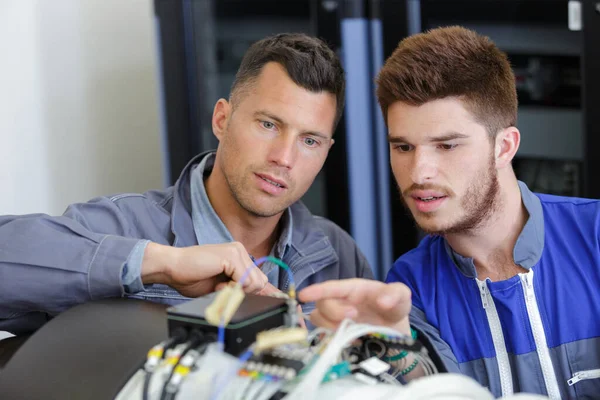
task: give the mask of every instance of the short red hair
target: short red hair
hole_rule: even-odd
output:
[[[516,125],[518,103],[514,75],[507,57],[490,39],[475,32],[461,27],[454,26],[435,29],[408,37],[401,41],[395,51],[386,61],[377,78],[377,97],[386,121],[389,106],[398,101],[417,106],[433,100],[449,97],[459,97],[477,121],[486,127],[491,136],[495,136],[500,130]]]

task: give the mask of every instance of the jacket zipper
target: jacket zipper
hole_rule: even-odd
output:
[[[491,295],[489,292],[486,281],[481,281],[477,279],[477,283],[479,288],[482,302],[489,325],[498,364],[502,393],[502,397],[513,394],[513,386],[511,369],[502,329],[498,313]]]
[[[530,269],[528,273],[524,274],[519,274],[525,296],[526,306],[533,335],[538,355],[547,392],[550,399],[561,399],[560,392],[554,369],[547,344],[545,333],[535,295],[533,284],[533,269]]]
[[[595,379],[600,378],[600,369],[595,369],[593,370],[587,370],[574,373],[571,379],[570,378],[567,382],[569,386],[572,386],[580,381],[584,380]]]

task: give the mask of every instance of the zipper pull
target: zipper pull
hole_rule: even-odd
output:
[[[533,289],[533,284],[532,277],[528,274],[526,276],[526,280],[528,288],[531,290]]]
[[[522,275],[523,281],[525,283],[524,288],[525,294],[528,299],[534,298],[533,297],[533,285],[531,277],[529,273],[527,273]]]
[[[487,289],[485,282],[478,281],[477,283],[479,287],[483,306],[484,310],[485,309],[489,306],[489,301]]]
[[[589,370],[581,371],[574,373],[572,378],[567,381],[568,385],[571,386],[582,380],[592,379],[596,379],[600,378],[600,369],[595,369],[593,370]]]
[[[578,372],[574,374],[572,378],[567,381],[568,385],[571,386],[572,386],[577,383],[583,379],[585,378],[584,373],[580,372]]]

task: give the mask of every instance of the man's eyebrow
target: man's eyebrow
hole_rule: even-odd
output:
[[[391,134],[389,135],[388,136],[388,142],[391,143],[407,143],[408,145],[408,142],[405,137],[401,136],[395,136]]]
[[[442,142],[449,141],[457,139],[464,139],[469,138],[469,136],[461,133],[459,132],[448,132],[439,136],[433,136],[427,139],[431,142]]]
[[[281,125],[286,127],[287,123],[280,118],[274,115],[269,112],[263,110],[259,110],[254,113],[254,117],[264,116],[275,121]],[[330,135],[327,135],[323,133],[316,131],[303,131],[302,134],[307,134],[315,136],[325,140],[329,140],[331,139]]]
[[[449,141],[457,139],[464,139],[469,138],[469,136],[458,132],[449,132],[438,136],[432,136],[427,138],[428,141],[434,143]],[[388,143],[409,143],[407,139],[403,136],[396,136],[391,133],[388,137]]]
[[[267,111],[261,110],[254,112],[254,116],[257,117],[262,115],[275,121],[282,125],[288,125],[282,119],[272,114]]]
[[[330,140],[333,139],[329,136],[325,134],[319,132],[313,131],[303,131],[302,134],[306,134],[318,137],[324,140]]]

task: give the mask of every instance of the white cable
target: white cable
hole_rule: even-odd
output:
[[[234,400],[239,397],[238,391],[239,393],[240,387],[244,384],[240,381],[240,377],[236,375],[231,380],[227,385],[226,389],[222,390],[219,400]]]
[[[400,382],[399,384],[398,380],[388,373],[383,373],[378,376],[387,383],[394,385],[400,385]]]
[[[230,385],[235,387],[235,396],[232,397],[233,400],[243,400],[245,392],[253,382],[252,378],[246,377],[237,377],[237,382],[239,382],[237,385],[235,382]]]
[[[245,395],[244,399],[246,399],[250,400],[255,398],[258,394],[262,392],[263,388],[268,384],[268,382],[261,380],[255,380],[253,383],[246,392]]]
[[[318,327],[308,333],[307,338],[308,343],[311,343],[318,335],[323,333],[328,334],[328,335],[334,333],[330,330],[325,328],[319,327]]]
[[[352,324],[351,320],[346,319],[342,323],[324,351],[320,357],[296,388],[286,396],[285,400],[293,400],[310,399],[315,398],[316,391],[322,380],[325,374],[333,364],[334,360],[338,357],[344,347],[356,339],[370,333],[378,333],[393,336],[406,336],[390,328],[365,324]]]
[[[280,382],[272,382],[267,385],[266,386],[263,390],[254,400],[269,400],[282,386],[283,388],[284,382],[282,381],[278,381]]]

